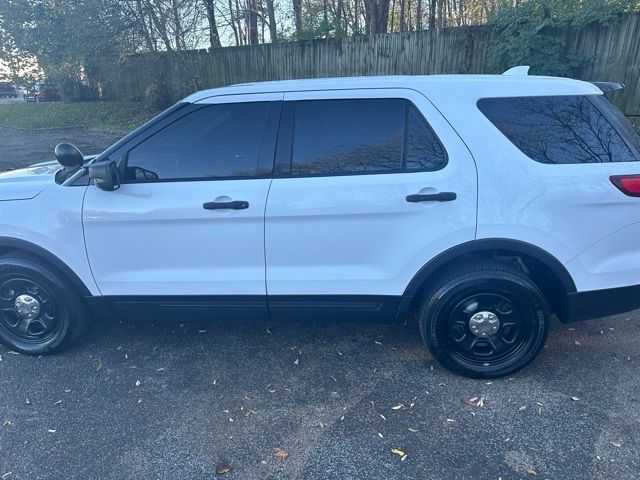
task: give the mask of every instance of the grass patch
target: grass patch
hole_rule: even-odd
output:
[[[141,104],[130,102],[97,101],[93,102],[80,102],[76,103],[66,102],[30,103],[0,104],[0,125],[26,129],[91,127],[120,132],[130,131],[152,117],[158,112],[151,112]]]

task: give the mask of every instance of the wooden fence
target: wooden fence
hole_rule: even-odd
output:
[[[194,91],[237,83],[271,80],[319,77],[399,74],[469,73],[489,73],[487,60],[492,43],[493,29],[487,26],[440,29],[408,33],[350,37],[205,50],[134,55],[115,65],[107,65],[97,71],[95,77],[103,83],[105,97],[121,100],[141,99],[152,90],[174,101]],[[577,30],[568,30],[558,34],[565,42],[567,53],[576,53],[589,60],[577,77],[586,80],[615,81],[624,83],[628,87],[615,98],[616,103],[628,115],[640,115],[640,15],[626,15],[619,22],[609,25],[593,25]]]

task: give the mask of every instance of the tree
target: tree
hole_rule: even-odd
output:
[[[215,13],[214,0],[204,0],[206,10],[207,14],[207,18],[209,26],[209,39],[211,48],[218,48],[222,46],[220,40],[220,36],[218,30]]]
[[[277,29],[275,13],[274,4],[274,0],[266,0],[267,7],[268,19],[270,38],[272,43],[277,41]]]
[[[303,18],[302,11],[302,0],[292,0],[296,32],[299,36],[303,32],[304,28]]]
[[[372,34],[387,33],[389,10],[389,0],[364,0],[365,12],[365,19],[367,27],[366,33]]]

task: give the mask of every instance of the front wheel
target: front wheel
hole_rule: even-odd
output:
[[[89,321],[85,313],[81,299],[72,286],[60,273],[45,262],[31,255],[19,253],[10,253],[0,258],[0,342],[13,350],[28,354],[37,355],[61,351],[72,344],[87,328]]]
[[[445,367],[457,373],[472,377],[489,378],[507,375],[521,369],[535,358],[544,345],[548,333],[549,308],[545,298],[537,287],[523,271],[515,266],[503,262],[487,260],[459,264],[444,271],[425,294],[419,317],[420,331],[427,346],[435,358]]]

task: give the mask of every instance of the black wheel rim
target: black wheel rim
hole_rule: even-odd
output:
[[[45,343],[55,336],[60,326],[60,309],[55,298],[48,289],[35,279],[25,276],[0,276],[0,332],[13,341],[22,343],[37,344]]]
[[[531,310],[526,307],[526,303],[516,295],[508,292],[479,292],[471,294],[468,293],[452,302],[447,317],[445,337],[449,343],[448,348],[450,353],[459,364],[474,367],[483,366],[497,366],[510,363],[518,359],[534,340],[535,335]],[[487,336],[481,336],[479,332],[472,332],[470,321],[474,315],[493,314],[497,319],[497,323],[493,326],[487,325],[483,331]]]

